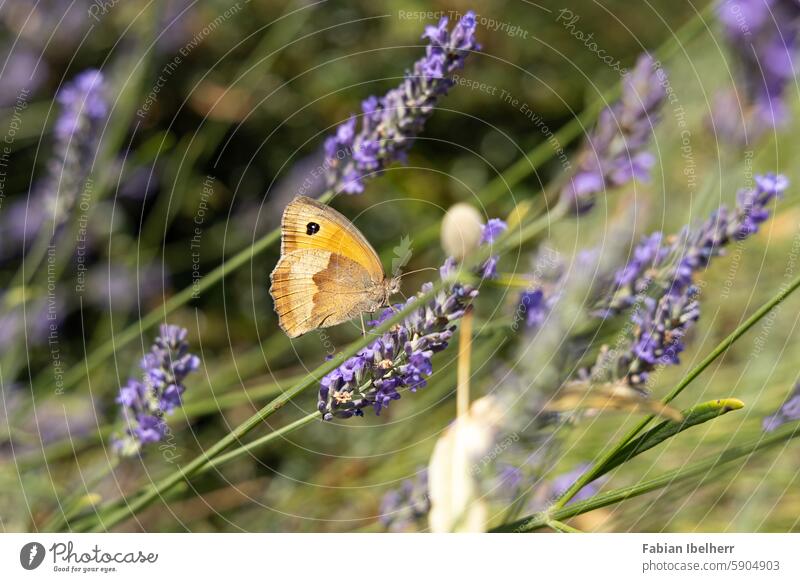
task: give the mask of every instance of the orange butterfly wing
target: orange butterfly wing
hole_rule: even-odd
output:
[[[282,221],[281,258],[271,276],[271,292],[282,329],[291,337],[296,337],[314,329],[338,324],[353,318],[363,311],[373,311],[382,304],[385,289],[382,265],[377,255],[367,240],[345,217],[329,207],[309,198],[297,197],[285,209]]]
[[[296,197],[285,209],[282,220],[282,235],[281,254],[286,255],[297,250],[306,249],[314,249],[326,251],[346,257],[360,264],[370,275],[373,281],[378,282],[383,281],[383,267],[377,254],[361,232],[345,217],[330,207],[315,200],[305,197]]]

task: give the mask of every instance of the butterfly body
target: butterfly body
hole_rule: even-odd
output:
[[[391,295],[397,291],[397,279],[385,278],[379,258],[367,240],[346,218],[331,208],[310,198],[297,197],[287,206],[282,219],[281,257],[271,276],[271,292],[281,328],[291,337],[297,337],[314,329],[336,325],[352,319],[364,312],[372,312],[387,304]]]

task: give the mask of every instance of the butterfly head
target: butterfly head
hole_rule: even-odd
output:
[[[394,277],[385,279],[384,283],[385,295],[384,302],[386,305],[390,305],[390,298],[394,295],[400,292],[400,277]]]

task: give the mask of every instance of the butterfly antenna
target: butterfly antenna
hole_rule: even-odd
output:
[[[397,279],[401,279],[406,276],[424,271],[431,270],[438,271],[438,269],[434,267],[427,267],[419,269],[403,273]]]

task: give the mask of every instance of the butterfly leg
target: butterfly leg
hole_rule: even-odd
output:
[[[366,336],[366,332],[364,318],[363,311],[360,315],[362,331],[362,337],[364,337]]]

